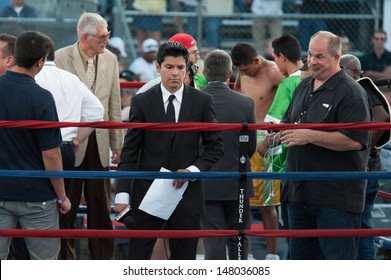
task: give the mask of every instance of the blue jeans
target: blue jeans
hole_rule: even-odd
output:
[[[209,47],[220,48],[220,38],[221,22],[221,18],[213,17],[207,17],[203,19],[203,32],[206,42]],[[192,36],[197,39],[197,27],[198,27],[197,23],[198,21],[197,17],[187,17],[186,32]],[[194,12],[196,7],[191,6],[185,6],[184,11],[189,12]],[[202,45],[202,42],[198,42],[198,44]]]
[[[350,213],[340,209],[336,209],[319,207],[303,203],[288,202],[287,206],[288,210],[289,228],[293,230],[302,229],[349,229],[360,228],[361,220],[361,214]],[[324,237],[326,238],[309,237],[307,238],[290,238],[289,242],[290,248],[290,256],[292,260],[320,260],[324,259],[329,260],[351,260],[357,258],[358,244],[359,238],[355,237],[334,238]]]
[[[373,229],[373,222],[371,213],[374,205],[374,201],[376,197],[379,187],[379,180],[368,180],[366,194],[364,210],[362,214],[361,228],[366,229]],[[375,255],[375,251],[374,238],[373,236],[369,237],[360,237],[358,255],[357,259],[366,260],[373,260]]]

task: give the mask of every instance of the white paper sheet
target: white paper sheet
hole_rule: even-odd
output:
[[[155,179],[151,185],[149,189],[144,198],[139,206],[139,209],[149,214],[163,219],[168,220],[171,215],[182,198],[183,194],[188,186],[187,180],[184,185],[179,189],[175,189],[172,184],[173,179]],[[159,172],[172,172],[162,167]]]

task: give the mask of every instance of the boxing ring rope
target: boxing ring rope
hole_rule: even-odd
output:
[[[197,238],[224,237],[242,235],[252,236],[273,237],[304,238],[302,237],[348,237],[357,236],[361,237],[378,236],[391,236],[391,229],[328,229],[306,230],[245,230],[241,231],[237,230],[200,230],[196,231],[190,230],[119,230],[75,229],[69,230],[65,229],[53,230],[39,230],[7,229],[0,229],[0,236],[15,237],[51,238]]]
[[[312,230],[202,230],[198,231],[176,230],[101,230],[90,229],[86,230],[32,230],[10,229],[0,229],[0,236],[56,238],[192,238],[242,235],[272,237],[335,237],[368,236],[391,236],[391,229],[344,229]],[[0,128],[47,128],[76,127],[88,127],[112,129],[119,129],[132,128],[168,131],[210,131],[239,130],[245,127],[249,130],[280,130],[306,128],[324,130],[348,129],[363,130],[391,130],[391,123],[371,123],[319,124],[245,124],[187,123],[126,123],[105,121],[99,122],[56,122],[34,121],[0,121]],[[58,171],[24,170],[0,170],[0,176],[17,177],[64,178],[136,178],[153,179],[157,178],[168,179],[180,178],[187,179],[205,179],[210,180],[224,178],[238,179],[243,175],[239,172],[202,172],[196,173],[119,171],[115,172],[99,171]],[[350,179],[354,180],[363,179],[391,179],[391,172],[287,172],[283,173],[273,172],[247,172],[246,177],[251,178],[274,179],[285,180],[290,179],[313,180],[345,180]],[[383,196],[391,198],[390,194],[379,192]]]
[[[206,230],[195,231],[177,230],[96,230],[92,229],[84,230],[42,230],[0,229],[0,236],[55,238],[139,238],[143,237],[156,238],[200,238],[204,237],[245,235],[252,236],[277,237],[308,237],[371,236],[391,236],[391,229],[370,229],[352,230],[348,229],[326,230]],[[331,130],[342,129],[391,130],[391,123],[380,123],[318,124],[218,124],[192,123],[176,123],[166,124],[154,123],[150,124],[142,123],[125,123],[104,121],[100,122],[75,123],[67,122],[17,121],[0,121],[0,128],[50,128],[73,127],[88,127],[108,129],[122,129],[135,128],[166,131],[206,131],[241,130],[245,126],[247,130],[263,130],[308,129]],[[213,179],[226,178],[239,179],[242,174],[238,172],[202,172],[195,174],[171,172],[130,172],[118,171],[114,172],[82,171],[40,171],[18,170],[0,170],[0,176],[13,176],[57,178],[142,178],[151,179],[158,178]],[[287,173],[246,172],[246,177],[251,178],[276,179],[292,179],[299,178],[305,180],[310,179],[333,180],[344,180],[351,175],[353,179],[391,179],[391,172],[325,172],[309,173],[305,172]],[[146,82],[120,82],[120,88],[140,88]],[[391,200],[391,195],[379,190],[378,194]],[[378,237],[383,243],[391,241],[382,237]],[[233,82],[228,85],[233,88]]]

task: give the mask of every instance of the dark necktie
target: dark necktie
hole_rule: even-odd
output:
[[[175,95],[170,95],[169,100],[168,106],[167,107],[166,116],[167,122],[175,122],[175,109],[173,103],[174,98],[175,100]],[[173,131],[174,132],[169,132],[169,134],[170,136],[172,142],[175,135],[175,132]]]
[[[170,95],[169,100],[169,102],[167,107],[166,116],[168,122],[175,122],[175,109],[173,103],[174,98],[175,100],[175,95]]]

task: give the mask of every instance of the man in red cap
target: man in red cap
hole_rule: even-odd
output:
[[[204,88],[207,84],[207,80],[202,74],[197,72],[198,68],[196,65],[197,62],[200,57],[198,48],[197,47],[197,43],[195,39],[191,35],[184,33],[177,33],[171,37],[168,41],[171,42],[178,42],[185,46],[189,53],[189,61],[188,70],[190,77],[190,85],[200,90]],[[152,80],[151,80],[138,90],[136,94],[144,92],[155,85],[161,82],[160,76]]]

